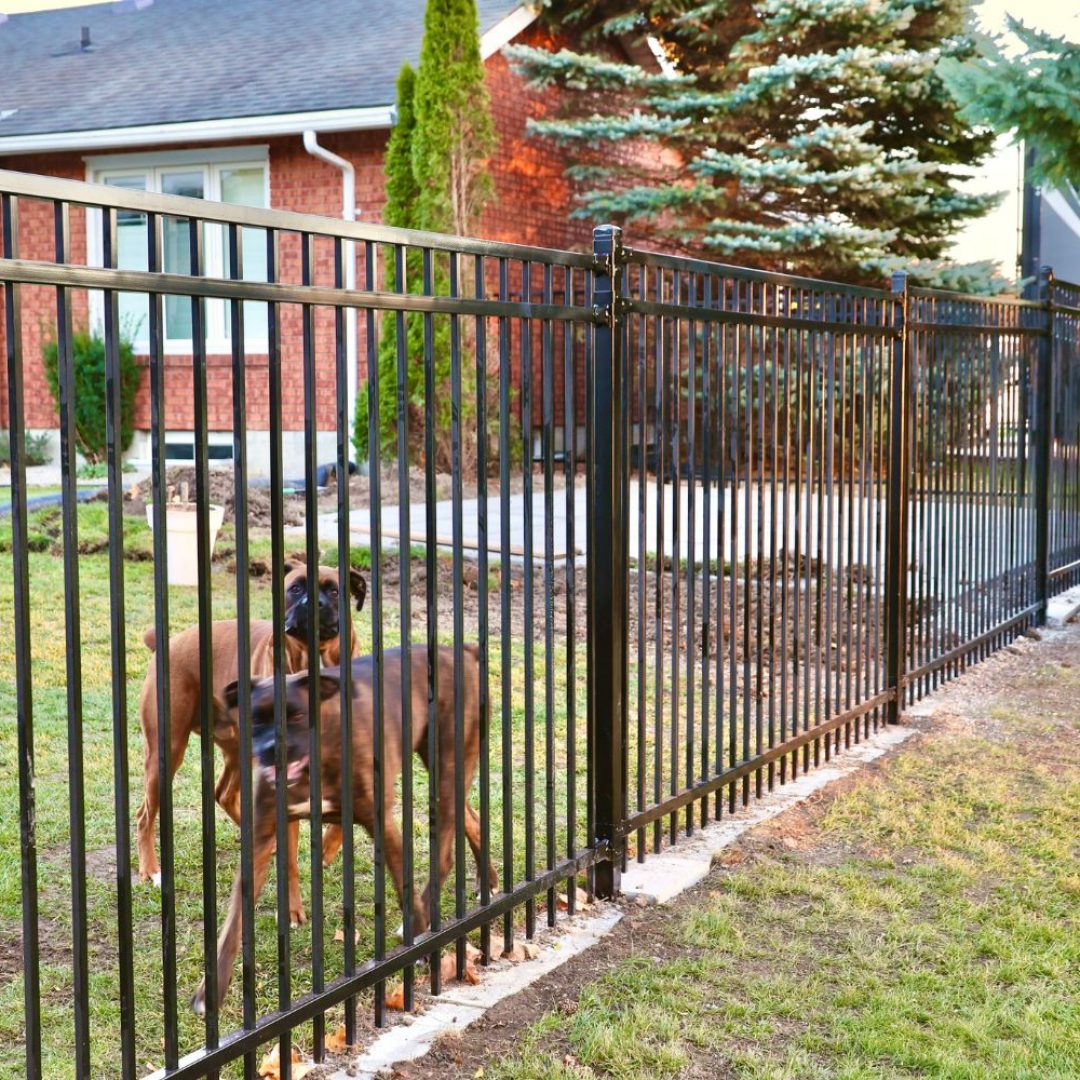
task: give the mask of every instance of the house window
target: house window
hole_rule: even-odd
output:
[[[260,207],[268,206],[268,167],[265,147],[247,147],[201,152],[164,152],[158,155],[124,155],[87,161],[91,180],[111,186]],[[146,270],[148,241],[146,215],[123,210],[117,214],[117,262],[120,269]],[[192,352],[192,301],[186,296],[165,296],[163,302],[165,351],[172,353]],[[190,274],[188,221],[166,218],[162,220],[162,267],[167,273]],[[137,351],[146,351],[149,343],[149,298],[142,294],[123,293],[118,298],[121,326],[134,339]],[[227,228],[209,223],[201,225],[205,275],[224,278],[230,275]],[[207,348],[209,352],[226,352],[231,348],[230,305],[222,299],[208,299],[205,308]],[[243,280],[267,281],[266,233],[259,229],[241,229]],[[245,346],[251,348],[265,347],[267,336],[266,303],[245,300],[243,307]],[[90,250],[99,266],[102,262],[101,219],[99,213],[88,215]],[[104,316],[99,295],[94,316],[99,323]]]

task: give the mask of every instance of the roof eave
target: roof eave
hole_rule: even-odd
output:
[[[535,21],[539,16],[539,6],[535,7],[525,4],[516,9],[480,36],[480,51],[482,60],[487,60],[509,43]]]
[[[31,153],[66,152],[172,145],[193,142],[210,142],[300,134],[307,129],[320,133],[385,129],[391,127],[395,119],[395,108],[392,104],[360,108],[300,112],[246,117],[188,121],[178,123],[0,136],[0,156]]]

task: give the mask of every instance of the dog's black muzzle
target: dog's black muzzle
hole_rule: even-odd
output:
[[[286,634],[303,641],[307,639],[309,631],[309,621],[307,614],[309,610],[307,597],[305,596],[287,608],[284,624]],[[338,636],[338,616],[337,605],[329,601],[319,599],[318,641],[325,642]]]

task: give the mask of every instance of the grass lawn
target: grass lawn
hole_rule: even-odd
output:
[[[1054,641],[988,662],[999,671],[965,699],[957,683],[930,731],[845,784],[845,789],[757,828],[723,855],[705,883],[673,908],[629,916],[619,947],[600,944],[558,977],[573,989],[539,996],[551,1010],[519,1031],[509,1027],[494,1057],[467,1056],[443,1076],[481,1076],[486,1080],[579,1080],[583,1077],[662,1078],[825,1078],[940,1077],[961,1080],[1080,1077],[1080,737],[1080,632],[1070,631],[1071,644]]]
[[[73,1075],[73,1040],[67,687],[66,602],[58,535],[59,507],[30,514],[31,638],[36,777],[44,1074],[54,1078]],[[106,505],[79,506],[83,775],[85,780],[92,1063],[95,1077],[117,1073],[120,1017],[117,965],[114,749]],[[23,990],[19,957],[21,908],[14,675],[0,683],[0,803],[11,810],[0,817],[0,951],[13,959],[0,965],[0,1077],[21,1075],[23,1068]],[[537,869],[546,866],[545,676],[543,635],[533,635],[535,736],[527,749],[525,731],[525,635],[515,628],[510,647],[509,796],[515,884],[525,878],[526,837],[533,839]],[[194,739],[174,784],[180,1041],[182,1054],[202,1046],[204,1030],[186,1003],[202,974],[202,889],[199,742]],[[154,619],[151,535],[143,519],[127,518],[125,524],[124,598],[126,619],[128,803],[132,821],[142,798],[142,741],[137,702],[149,660],[141,635]],[[160,894],[151,885],[134,884],[136,1035],[140,1067],[160,1068],[163,1032]],[[569,674],[565,626],[557,626],[553,651],[554,826],[557,859],[564,856],[568,842],[567,693]],[[498,632],[491,633],[491,837],[493,862],[503,876],[503,777],[502,660]],[[274,871],[257,913],[258,1012],[277,1008]],[[582,618],[576,642],[575,812],[577,844],[585,845],[586,760],[584,635]],[[372,847],[360,829],[354,842],[359,961],[374,951]],[[333,938],[341,926],[342,866],[339,858],[325,874],[325,951],[327,980],[343,973],[343,946]],[[223,918],[238,857],[238,831],[220,810],[216,815],[219,920]],[[235,611],[236,576],[230,569],[233,534],[227,526],[220,537],[212,581],[215,617],[231,617]],[[412,823],[418,889],[427,878],[427,776],[418,761],[415,767],[416,814]],[[387,647],[401,641],[394,551],[385,553],[384,631]],[[311,988],[311,924],[292,933],[293,992],[298,996]],[[173,587],[168,598],[173,632],[198,621],[195,590]],[[413,551],[413,642],[426,641],[422,552]],[[251,579],[251,617],[271,616],[270,578]],[[239,966],[220,1019],[223,1034],[240,1025]],[[0,520],[0,576],[12,576],[10,521]],[[362,653],[370,651],[372,635],[370,602],[355,623]],[[300,860],[303,895],[310,898],[308,837],[302,829]],[[440,598],[439,638],[453,643],[450,603]],[[14,671],[14,642],[10,634],[0,639],[0,665]],[[0,622],[13,624],[11,590],[0,594]],[[398,924],[398,904],[388,881],[388,931]],[[253,541],[251,555],[268,562],[269,539]],[[500,606],[496,564],[491,581],[490,610]],[[453,912],[453,870],[444,895],[443,913]],[[474,903],[472,853],[466,858],[470,903]],[[532,756],[532,797],[527,802],[528,749]],[[368,551],[353,550],[354,562],[369,567]],[[450,561],[440,559],[440,579],[450,581]],[[302,548],[302,537],[289,537],[286,551]],[[310,1032],[299,1030],[297,1040],[310,1049]],[[494,927],[493,948],[501,949],[501,931]],[[325,562],[337,561],[333,548],[322,553]],[[469,799],[479,806],[475,781]]]

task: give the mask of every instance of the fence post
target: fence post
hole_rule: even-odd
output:
[[[627,535],[624,525],[623,488],[623,364],[618,285],[622,258],[621,229],[607,224],[594,230],[593,306],[597,319],[587,374],[589,400],[591,443],[588,454],[590,491],[588,517],[587,596],[589,615],[587,638],[591,785],[594,799],[594,844],[603,856],[595,866],[594,887],[598,897],[609,898],[619,893],[622,832],[622,765],[626,718],[623,675],[628,647],[625,608],[628,566]]]
[[[897,723],[902,713],[906,656],[905,639],[907,601],[907,568],[908,548],[907,535],[909,410],[909,352],[908,281],[906,272],[898,271],[892,275],[894,327],[897,331],[894,339],[890,381],[889,457],[887,479],[885,634],[887,674],[887,688],[896,691],[887,708],[888,723]]]
[[[1050,590],[1050,509],[1052,424],[1053,306],[1053,273],[1050,267],[1042,266],[1038,274],[1037,297],[1043,307],[1045,326],[1038,338],[1036,378],[1035,427],[1036,444],[1035,487],[1036,541],[1035,548],[1035,594],[1039,607],[1036,618],[1039,625],[1045,624]]]

